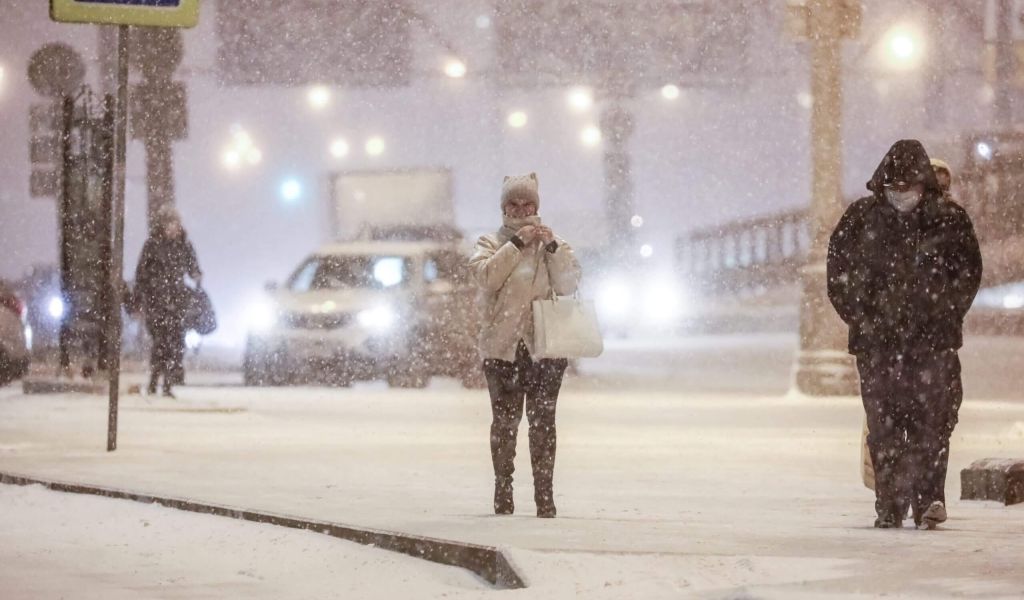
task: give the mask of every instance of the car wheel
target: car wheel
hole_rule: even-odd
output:
[[[389,387],[396,388],[403,388],[420,389],[424,388],[429,384],[430,376],[421,372],[406,371],[399,373],[395,373],[388,375],[387,380]]]

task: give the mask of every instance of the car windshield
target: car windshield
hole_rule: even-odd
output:
[[[322,256],[312,257],[295,272],[289,283],[289,289],[296,292],[320,290],[358,288],[381,289],[390,288],[403,285],[408,279],[408,258],[400,256],[372,255],[348,255],[346,256]]]

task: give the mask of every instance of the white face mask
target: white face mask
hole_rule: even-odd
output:
[[[921,200],[921,193],[915,190],[909,190],[901,192],[890,189],[885,189],[885,196],[888,202],[898,211],[902,213],[908,213],[912,211],[917,207]]]

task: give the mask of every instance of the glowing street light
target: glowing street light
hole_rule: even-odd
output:
[[[642,227],[644,223],[644,219],[639,215],[634,215],[630,221],[632,227],[637,228]]]
[[[585,111],[589,109],[593,106],[594,102],[593,94],[589,89],[582,87],[576,87],[569,91],[567,98],[570,107],[579,112]]]
[[[241,165],[242,159],[241,154],[236,150],[230,149],[225,151],[222,157],[222,162],[224,166],[230,170],[235,170]]]
[[[653,254],[654,251],[652,246],[649,244],[643,244],[640,249],[640,254],[642,258],[650,258]]]
[[[885,63],[891,68],[899,70],[912,69],[918,67],[923,58],[923,49],[920,34],[912,27],[899,25],[890,29],[884,38],[883,45],[883,52]]]
[[[339,159],[348,155],[350,149],[347,141],[341,138],[338,138],[331,142],[329,148],[330,154],[335,158]]]
[[[491,20],[489,16],[485,15],[480,15],[476,17],[475,22],[476,26],[480,29],[488,29],[491,25]]]
[[[445,66],[444,71],[447,76],[451,78],[463,78],[467,72],[467,67],[463,61],[456,59],[450,59]]]
[[[370,156],[379,156],[385,152],[385,141],[380,136],[375,136],[368,139],[365,143],[365,151]]]
[[[988,143],[984,142],[979,142],[975,149],[979,157],[983,158],[985,160],[991,160],[993,156],[993,149]]]
[[[331,97],[330,90],[326,87],[321,85],[317,85],[310,88],[307,93],[307,100],[309,104],[313,109],[318,110],[325,108],[329,104]]]
[[[598,145],[601,141],[602,136],[601,131],[596,125],[590,125],[585,127],[581,133],[581,140],[584,145],[592,147]]]
[[[262,151],[256,147],[250,134],[239,124],[233,124],[230,130],[231,140],[228,146],[224,151],[221,158],[223,166],[229,170],[236,170],[244,164],[254,166],[262,162]]]
[[[661,87],[661,94],[664,99],[669,100],[675,100],[679,98],[681,93],[680,89],[677,85],[669,84]]]
[[[528,123],[528,115],[523,111],[514,111],[508,115],[507,122],[510,127],[517,128],[522,128]]]
[[[287,178],[281,185],[280,190],[280,194],[283,200],[289,203],[294,203],[302,196],[302,185],[296,178]]]

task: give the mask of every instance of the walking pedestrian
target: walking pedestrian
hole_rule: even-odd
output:
[[[828,293],[833,306],[849,327],[849,351],[856,356],[868,426],[868,444],[875,473],[877,528],[901,527],[908,498],[916,526],[932,529],[947,518],[944,492],[950,440],[962,399],[961,368],[957,350],[962,346],[962,323],[981,282],[982,259],[972,223],[965,210],[944,195],[924,147],[917,140],[901,140],[890,148],[867,185],[872,194],[849,206],[830,238],[827,263]]]
[[[501,195],[502,225],[496,233],[482,236],[477,242],[470,266],[481,289],[483,322],[479,345],[490,396],[492,412],[490,443],[495,478],[494,509],[496,514],[512,514],[514,510],[512,487],[517,434],[525,403],[537,517],[548,518],[557,516],[553,496],[553,476],[556,445],[555,411],[558,397],[567,362],[564,358],[533,359],[534,338],[532,304],[534,300],[550,298],[551,294],[568,295],[575,292],[581,275],[581,269],[568,243],[543,224],[538,214],[540,201],[536,173],[504,178]]]
[[[159,379],[163,378],[163,395],[173,398],[172,385],[184,383],[185,320],[192,294],[186,282],[186,275],[199,285],[202,276],[193,245],[188,238],[178,214],[173,208],[165,207],[156,214],[150,235],[143,247],[136,270],[135,286],[136,302],[144,312],[146,326],[151,338],[150,376],[148,392],[156,395]]]

